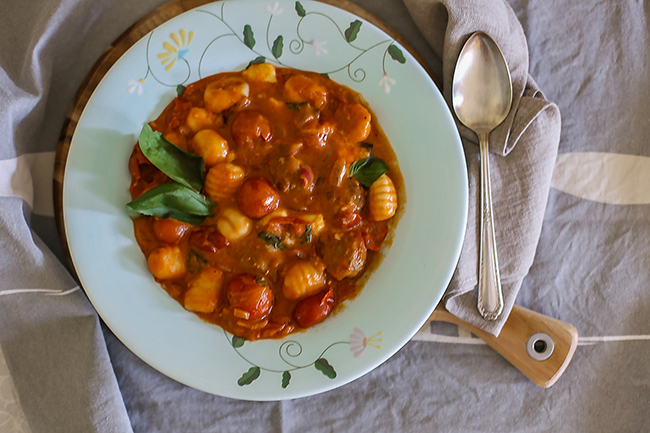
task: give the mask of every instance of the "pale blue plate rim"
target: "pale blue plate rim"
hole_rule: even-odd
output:
[[[444,294],[460,254],[467,218],[467,171],[462,145],[450,110],[427,72],[405,48],[370,23],[339,8],[318,2],[239,0],[213,3],[191,10],[159,26],[129,49],[102,79],[80,118],[70,146],[63,183],[63,222],[73,265],[90,301],[112,332],[141,359],[172,379],[209,393],[245,400],[280,400],[312,395],[341,386],[366,374],[391,357],[420,329]],[[335,51],[334,37],[346,38],[357,30],[353,41],[343,43],[366,51],[346,69],[329,74],[332,78],[364,94],[394,146],[405,180],[407,202],[392,247],[360,296],[335,317],[310,331],[279,341],[248,343],[236,348],[220,328],[204,323],[182,309],[152,280],[132,233],[132,224],[122,209],[128,199],[126,162],[140,126],[162,108],[175,92],[174,80],[188,82],[224,68],[243,67],[258,54],[265,54],[267,60],[311,64],[322,73],[339,68],[326,58]],[[243,30],[217,39],[229,39],[222,66],[209,64],[218,27]],[[333,26],[309,37],[307,19],[326,19]],[[275,59],[277,33],[288,36],[282,54]],[[256,41],[251,50],[246,39],[247,22]],[[289,41],[302,41],[302,50],[294,54]],[[177,63],[167,71],[170,61],[163,64],[167,52]],[[214,34],[201,41],[201,32]],[[186,62],[191,73],[180,68]],[[290,377],[284,388],[286,371]]]

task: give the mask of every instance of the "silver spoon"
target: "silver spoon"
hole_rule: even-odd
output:
[[[481,32],[476,32],[470,36],[460,52],[453,77],[452,96],[454,110],[460,122],[476,133],[479,139],[481,168],[481,218],[478,299],[477,307],[482,316],[488,320],[497,320],[503,309],[503,299],[496,246],[489,173],[489,153],[488,140],[490,132],[505,120],[512,104],[512,84],[509,70],[502,53],[492,38]]]

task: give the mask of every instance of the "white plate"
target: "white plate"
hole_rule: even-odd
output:
[[[388,35],[364,20],[345,11],[320,2],[239,0],[214,3],[193,9],[161,25],[130,48],[105,76],[84,109],[71,142],[63,184],[63,215],[68,244],[74,266],[83,287],[100,316],[120,340],[141,359],[164,374],[184,384],[217,395],[246,400],[277,400],[313,395],[345,384],[376,368],[402,347],[421,327],[443,295],[459,257],[467,216],[467,173],[460,139],[448,108],[432,80],[414,58]],[[243,69],[259,55],[280,65],[320,72],[364,95],[377,116],[397,154],[405,182],[407,201],[391,247],[379,269],[373,273],[362,293],[341,312],[316,327],[286,339],[237,344],[221,328],[205,323],[185,310],[154,281],[133,235],[133,226],[123,207],[130,200],[127,162],[142,125],[155,118],[176,94],[176,86],[222,71]],[[282,35],[282,53],[278,49],[278,37]]]

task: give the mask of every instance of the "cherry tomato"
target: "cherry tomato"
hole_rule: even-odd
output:
[[[274,233],[278,235],[283,235],[289,227],[292,228],[293,232],[295,236],[303,236],[306,230],[307,222],[299,218],[295,217],[277,217],[270,220],[267,227],[267,231]]]
[[[201,250],[215,253],[219,250],[229,245],[229,241],[219,232],[212,228],[204,229],[193,232],[190,236],[190,244]]]
[[[238,204],[241,211],[247,216],[254,219],[260,219],[278,208],[280,198],[278,193],[268,181],[262,177],[258,177],[247,180],[243,183],[239,190],[238,197]]]
[[[271,124],[267,118],[259,112],[252,110],[247,110],[239,113],[232,124],[231,131],[233,139],[238,146],[251,145],[264,141],[268,141],[272,139],[272,133]]]
[[[363,239],[367,249],[374,251],[379,251],[384,240],[388,232],[388,227],[386,223],[380,223],[378,224],[374,224],[369,226],[365,226],[362,230]]]
[[[362,222],[362,218],[358,213],[354,212],[349,209],[343,209],[337,214],[338,221],[337,221],[340,227],[346,229],[351,229],[356,227]]]
[[[323,291],[304,299],[298,303],[293,312],[293,318],[296,323],[303,328],[308,328],[323,321],[332,311],[334,304],[334,294],[331,286],[327,291]]]
[[[244,318],[248,320],[259,320],[265,317],[270,311],[273,305],[273,296],[269,287],[261,285],[252,274],[241,274],[235,276],[229,281],[226,292],[229,303],[233,310],[237,309],[246,313],[248,317]]]
[[[140,179],[141,175],[140,172],[140,165],[147,164],[152,164],[143,154],[139,145],[135,145],[130,158],[128,166],[129,170],[134,182]]]
[[[190,226],[189,224],[173,219],[154,218],[152,225],[152,230],[154,235],[159,241],[170,244],[174,244],[178,242],[188,230]]]

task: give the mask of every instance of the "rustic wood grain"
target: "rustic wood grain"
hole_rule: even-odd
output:
[[[553,385],[565,371],[572,358],[578,343],[578,331],[571,325],[516,305],[515,304],[498,338],[450,314],[440,303],[429,319],[431,320],[448,322],[461,326],[473,333],[484,341],[507,360],[533,382],[542,387],[547,388]],[[543,361],[538,361],[531,358],[526,349],[526,344],[529,337],[538,332],[545,333],[552,337],[555,347],[553,352],[549,358]]]

